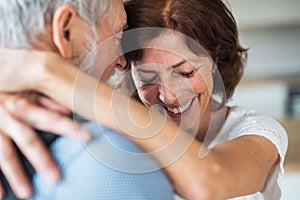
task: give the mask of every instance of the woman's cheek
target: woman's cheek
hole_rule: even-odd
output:
[[[195,77],[194,77],[190,79],[189,78],[189,83],[195,95],[196,94],[200,94],[204,92],[208,89],[206,81],[199,75],[195,75]]]

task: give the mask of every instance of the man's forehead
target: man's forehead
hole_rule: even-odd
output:
[[[101,42],[117,34],[120,34],[127,23],[127,18],[123,2],[122,0],[111,0],[111,4],[110,8],[106,13],[106,14],[101,17],[98,21],[98,38],[97,42]]]
[[[116,33],[118,33],[122,31],[127,25],[127,18],[123,2],[122,0],[121,0],[117,3],[114,4],[118,4],[112,8],[112,12],[110,13],[114,16],[111,16],[114,21],[114,27],[113,27]]]
[[[110,10],[103,16],[99,19],[99,24],[100,32],[102,31],[106,32],[111,36],[121,32],[126,25],[127,23],[127,18],[123,2],[122,0],[112,0]]]

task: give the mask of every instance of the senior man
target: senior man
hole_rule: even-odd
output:
[[[122,0],[91,0],[87,1],[77,0],[13,0],[9,1],[0,1],[0,41],[1,47],[26,48],[49,51],[60,55],[76,65],[82,62],[87,53],[99,43],[116,34],[119,36],[111,43],[110,50],[101,56],[104,60],[109,56],[121,54],[119,41],[123,28],[126,24],[126,17]],[[160,171],[148,173],[135,174],[117,171],[101,163],[91,156],[81,144],[65,137],[54,138],[42,132],[42,140],[47,143],[51,152],[61,168],[63,175],[61,182],[57,184],[51,184],[34,171],[28,172],[34,183],[34,194],[31,199],[120,199],[124,198],[135,199],[169,199],[173,197],[171,185],[165,175]],[[0,196],[4,196],[3,182],[7,190],[10,183],[17,197],[24,199],[32,195],[32,191],[29,187],[17,157],[13,141],[32,164],[36,171],[48,176],[48,179],[59,180],[59,175],[53,162],[47,153],[45,145],[26,125],[5,110],[10,106],[5,103],[10,97],[3,95],[0,113],[6,123],[2,124],[0,130],[0,167],[1,171]],[[93,141],[87,144],[87,148],[105,151],[101,146],[104,136],[123,147],[128,151],[143,152],[137,146],[119,134],[108,129],[91,123],[84,124],[93,134]],[[69,130],[70,133],[62,133],[69,128],[54,129],[61,119],[67,124],[71,124],[70,120],[58,114],[56,124],[46,124],[54,119],[39,119],[35,117],[31,119],[27,115],[27,120],[37,128],[44,131],[53,130],[57,134],[74,136],[74,130]],[[123,67],[127,64],[123,56],[120,56],[106,69],[108,75],[113,67]],[[62,113],[69,113],[58,106],[44,99],[44,105],[50,109],[49,114],[53,114],[51,110]],[[38,107],[31,107],[30,115],[39,114]],[[12,192],[7,192],[4,199],[12,199],[16,198]],[[86,132],[82,137],[89,141],[89,136]],[[40,151],[39,158],[46,157],[41,161],[37,160],[37,155]],[[149,158],[148,162],[155,162]],[[33,169],[28,165],[26,169]],[[20,130],[25,130],[20,135]],[[45,125],[39,125],[40,121]]]

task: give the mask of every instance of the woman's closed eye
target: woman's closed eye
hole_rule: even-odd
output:
[[[177,76],[181,76],[186,78],[190,78],[191,77],[195,74],[196,70],[194,69],[195,70],[184,72],[186,71],[174,71],[174,74]]]

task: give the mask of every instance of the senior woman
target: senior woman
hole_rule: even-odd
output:
[[[184,198],[191,199],[225,199],[235,197],[239,197],[247,199],[280,199],[278,180],[283,172],[283,163],[287,145],[287,138],[284,129],[273,119],[258,115],[254,112],[241,107],[224,107],[224,103],[231,97],[242,75],[245,50],[239,45],[237,29],[233,16],[222,1],[198,0],[168,0],[146,1],[131,0],[127,2],[128,24],[130,29],[145,27],[157,27],[166,29],[151,32],[136,31],[140,34],[127,37],[125,33],[124,42],[128,41],[136,47],[146,49],[129,52],[128,57],[132,64],[132,77],[141,101],[148,106],[157,104],[161,105],[161,111],[185,131],[180,131],[180,140],[175,143],[181,149],[181,144],[195,136],[195,138],[176,160],[165,166],[166,160],[175,154],[176,147],[172,147],[170,152],[153,155],[163,166],[177,193]],[[157,152],[167,144],[171,144],[179,129],[172,122],[168,121],[162,126],[158,133],[146,139],[137,135],[142,134],[146,136],[151,132],[132,135],[137,129],[120,127],[120,121],[114,121],[114,110],[122,110],[128,103],[125,97],[118,95],[118,103],[111,107],[114,95],[110,88],[100,83],[96,90],[78,86],[76,91],[78,100],[81,104],[74,107],[74,111],[89,119],[97,120],[111,128],[121,132],[148,152]],[[28,71],[17,70],[19,66],[9,61],[11,68],[19,73],[19,80],[11,85],[7,85],[10,76],[0,76],[1,91],[37,90],[54,99],[72,109],[72,88],[77,72],[82,75],[76,84],[96,85],[96,80],[80,72],[60,59],[52,56],[46,64],[28,63]],[[129,109],[131,119],[140,127],[145,127],[149,122],[148,110],[136,102],[130,101],[134,109]],[[225,119],[212,133],[210,126],[214,121],[213,115],[221,110],[225,112]],[[92,103],[85,97],[91,93],[95,94],[95,114],[85,110],[85,105]],[[204,145],[211,150],[206,155],[199,157],[199,151]],[[215,82],[220,79],[218,70],[223,80],[225,93]],[[57,64],[66,66],[60,71],[52,70]],[[24,59],[31,56],[18,52]],[[36,64],[42,69],[35,73]],[[45,77],[48,81],[38,86]],[[216,136],[206,140],[210,133]],[[29,80],[25,78],[30,74],[34,76]],[[34,52],[38,56],[46,55]]]
[[[185,197],[195,198],[200,196],[201,192],[211,192],[208,199],[242,196],[246,199],[280,199],[278,181],[283,172],[283,163],[287,146],[286,132],[274,119],[256,114],[254,111],[241,107],[232,107],[226,106],[243,74],[245,60],[247,56],[246,51],[239,43],[237,28],[234,18],[229,10],[222,1],[198,0],[177,0],[146,1],[132,0],[126,3],[126,8],[129,29],[136,30],[133,38],[130,34],[124,34],[123,40],[125,52],[126,48],[137,49],[128,53],[127,58],[132,64],[132,79],[137,91],[138,98],[147,106],[160,105],[162,112],[171,120],[188,132],[195,135],[198,142],[212,149],[210,156],[219,164],[218,173],[215,174],[203,166],[210,166],[208,157],[198,160],[197,156],[191,161],[181,168],[182,178],[178,175],[172,178],[176,190]],[[216,136],[209,140],[205,140],[212,134],[210,123],[215,127],[218,119],[222,125]],[[188,180],[195,180],[199,189],[193,196],[186,192],[188,187],[193,187]],[[213,113],[222,112],[222,108],[225,113],[225,121],[213,117]],[[219,81],[218,72],[220,73],[224,86],[223,92]],[[148,31],[145,27],[156,27],[165,28]]]

